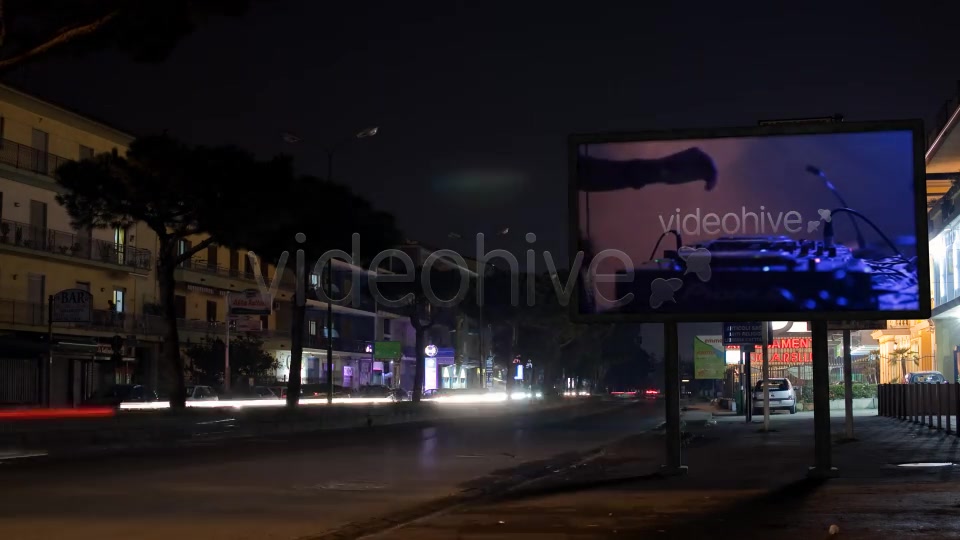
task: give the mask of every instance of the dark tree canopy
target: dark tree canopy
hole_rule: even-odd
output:
[[[141,62],[158,62],[164,60],[184,37],[188,36],[211,17],[222,16],[239,16],[246,12],[250,4],[249,0],[1,0],[0,5],[0,70],[11,68],[30,60],[52,53],[69,53],[82,54],[95,50],[111,48],[122,52]]]
[[[256,160],[252,155],[236,147],[190,147],[164,135],[136,139],[125,157],[116,152],[97,155],[92,159],[64,164],[57,171],[57,182],[67,190],[56,198],[66,209],[76,227],[107,227],[143,222],[157,234],[156,267],[161,305],[166,323],[164,343],[179,344],[175,299],[175,269],[199,251],[214,243],[233,248],[241,247],[253,237],[264,238],[273,235],[287,214],[278,205],[278,198],[290,191],[294,178],[290,160],[282,157],[265,162]],[[163,354],[173,386],[171,404],[176,409],[184,406],[184,364],[178,346],[164,346]],[[207,237],[189,248],[181,249],[180,242],[196,235]],[[250,188],[270,186],[252,193]]]
[[[110,227],[118,224],[145,223],[161,237],[185,238],[197,234],[210,234],[213,241],[231,245],[248,235],[250,226],[271,227],[272,223],[261,224],[252,216],[263,217],[272,202],[266,199],[273,189],[251,194],[245,188],[269,185],[278,191],[292,182],[292,164],[286,157],[260,163],[250,153],[235,147],[193,147],[185,145],[165,135],[140,138],[133,142],[126,157],[116,152],[97,155],[93,159],[66,163],[57,170],[58,183],[69,192],[58,197],[58,202],[64,206],[77,226]]]
[[[241,335],[231,340],[230,349],[230,361],[232,378],[241,377],[260,377],[266,375],[276,368],[276,359],[263,349],[263,342],[258,336],[245,336]],[[225,360],[225,345],[223,340],[218,339],[206,339],[198,343],[190,343],[185,350],[185,355],[191,359],[190,370],[197,382],[201,384],[213,386],[220,385],[224,378]]]

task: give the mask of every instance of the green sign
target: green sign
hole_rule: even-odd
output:
[[[725,374],[726,367],[725,354],[723,350],[719,350],[698,338],[694,338],[694,359],[695,379],[702,380],[715,379],[723,379]]]
[[[374,359],[398,359],[402,358],[401,342],[396,341],[376,341],[374,347]]]

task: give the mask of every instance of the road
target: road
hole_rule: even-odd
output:
[[[425,427],[397,426],[240,443],[200,445],[174,453],[35,465],[8,462],[0,466],[4,486],[0,494],[0,538],[7,540],[82,540],[200,538],[207,540],[289,540],[317,534],[351,522],[360,521],[458,492],[470,481],[499,470],[569,452],[585,451],[652,427],[663,417],[658,406],[640,403],[591,416],[548,423],[529,418],[471,419]]]

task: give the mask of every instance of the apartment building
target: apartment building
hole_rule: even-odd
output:
[[[164,325],[158,301],[158,286],[155,271],[156,235],[142,223],[123,229],[75,230],[65,209],[55,201],[60,190],[53,177],[60,164],[114,150],[125,153],[134,136],[6,86],[0,86],[0,405],[46,403],[63,406],[78,404],[102,386],[118,383],[138,383],[164,390],[158,356]],[[229,319],[232,333],[249,332],[259,335],[281,364],[276,376],[285,381],[284,362],[289,367],[291,308],[296,281],[291,270],[285,271],[269,316],[230,318],[227,313],[228,296],[256,288],[258,271],[269,284],[277,268],[264,262],[256,269],[244,251],[213,245],[194,255],[177,270],[176,307],[182,348],[197,340],[225,338]],[[369,296],[358,295],[353,304],[333,306],[332,333],[326,332],[326,303],[309,299],[306,325],[304,381],[324,380],[326,342],[332,341],[336,362],[335,383],[353,387],[376,381],[368,352],[375,339],[389,339],[395,314],[379,312]],[[51,342],[48,338],[47,298],[52,294],[73,287],[90,291],[94,305],[90,323],[53,323]],[[333,274],[334,292],[348,289],[355,269],[338,267]],[[204,238],[190,238],[181,245],[183,252]],[[319,285],[319,276],[313,275],[310,282]]]
[[[75,230],[65,210],[55,201],[59,190],[52,176],[60,164],[116,149],[124,152],[133,137],[124,133],[8,87],[0,86],[0,403],[38,403],[48,395],[51,405],[75,404],[106,380],[128,381],[143,375],[143,360],[149,357],[137,335],[125,323],[155,297],[154,254],[155,236],[146,226],[138,225],[125,229]],[[82,326],[54,324],[52,342],[48,341],[47,296],[73,287],[90,291],[93,302],[93,321]],[[116,343],[123,359],[117,366],[111,361]],[[49,374],[45,380],[42,368],[49,364]]]

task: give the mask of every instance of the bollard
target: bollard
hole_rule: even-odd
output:
[[[938,384],[934,386],[933,392],[935,396],[936,401],[937,425],[937,430],[943,430],[942,419],[942,397],[940,389],[941,385]]]
[[[907,384],[907,390],[910,395],[910,403],[912,411],[911,413],[913,424],[920,424],[919,407],[919,391],[916,385],[911,385]]]
[[[930,429],[934,429],[934,416],[935,411],[934,400],[934,393],[935,387],[930,385],[926,384],[927,390],[926,388],[925,392],[927,396],[928,408],[928,419],[929,423],[928,426]]]
[[[946,418],[946,434],[952,434],[951,419],[951,406],[950,402],[951,392],[951,388],[949,384],[945,387],[944,398],[946,402],[946,408],[945,412]]]

